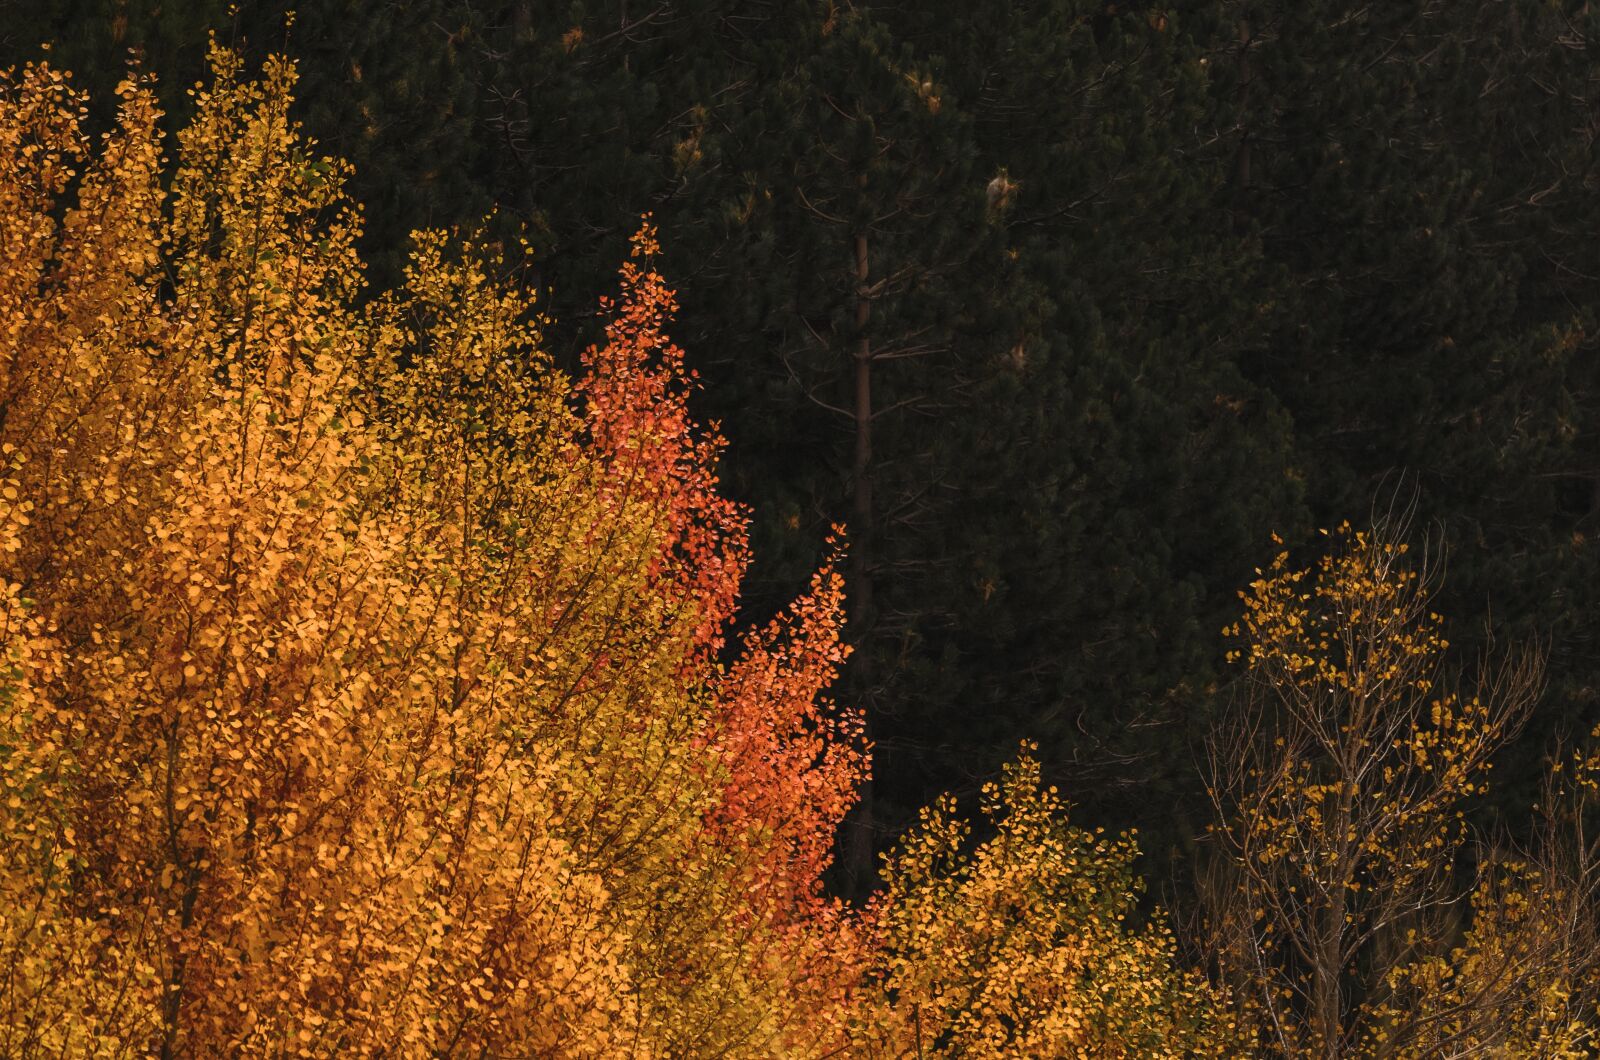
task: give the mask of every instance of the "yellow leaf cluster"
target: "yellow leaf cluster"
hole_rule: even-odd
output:
[[[1163,922],[1134,925],[1140,887],[1133,865],[1138,852],[1131,837],[1111,838],[1070,826],[1061,796],[1041,783],[1038,763],[1027,746],[998,783],[984,787],[981,811],[991,834],[977,843],[950,798],[923,812],[920,823],[886,860],[877,921],[883,949],[879,973],[889,1008],[884,1018],[891,1056],[1156,1058],[1242,1054],[1247,1042],[1223,998],[1194,975],[1176,970],[1174,939]]]

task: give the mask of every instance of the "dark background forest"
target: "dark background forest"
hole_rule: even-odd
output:
[[[971,793],[1028,737],[1085,822],[1139,829],[1157,890],[1175,877],[1207,819],[1202,740],[1231,691],[1222,627],[1239,616],[1238,592],[1275,551],[1270,535],[1303,545],[1314,528],[1403,506],[1449,565],[1437,606],[1466,654],[1495,642],[1538,641],[1548,654],[1547,685],[1531,723],[1501,761],[1484,815],[1530,802],[1552,743],[1600,722],[1600,41],[1600,8],[1578,0],[1233,0],[860,3],[459,0],[303,0],[297,5],[216,0],[0,0],[0,67],[48,56],[104,101],[131,59],[156,75],[172,129],[183,125],[210,31],[254,58],[281,51],[299,61],[301,119],[325,150],[351,159],[379,281],[398,276],[412,228],[485,225],[504,240],[529,239],[551,347],[573,361],[599,328],[597,305],[644,211],[653,213],[681,308],[675,335],[701,378],[696,413],[722,424],[727,488],[752,509],[755,558],[744,613],[761,621],[806,584],[832,523],[849,524],[852,658],[838,696],[867,710],[876,777],[847,842],[840,887],[863,889],[870,855],[940,790]]]

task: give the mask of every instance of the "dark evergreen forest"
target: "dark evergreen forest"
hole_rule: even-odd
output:
[[[300,119],[324,148],[355,163],[354,193],[371,211],[364,248],[385,284],[400,272],[411,229],[448,225],[530,242],[550,347],[571,360],[597,335],[596,305],[644,212],[660,226],[663,270],[683,306],[675,331],[701,381],[694,408],[729,438],[723,480],[752,513],[755,560],[741,614],[760,622],[804,588],[832,524],[848,524],[851,657],[839,698],[866,708],[876,776],[846,838],[839,887],[865,890],[874,852],[941,790],[973,794],[1027,736],[1083,821],[1140,830],[1154,891],[1181,879],[1207,820],[1202,739],[1238,684],[1221,630],[1240,616],[1239,594],[1277,549],[1308,545],[1315,528],[1409,510],[1413,541],[1448,557],[1438,608],[1467,656],[1493,643],[1538,642],[1549,660],[1533,719],[1499,762],[1483,819],[1529,804],[1553,745],[1600,723],[1600,10],[1586,0],[1167,0],[837,2],[340,0],[228,0],[0,0],[0,67],[49,56],[105,102],[131,62],[156,74],[171,128],[185,122],[210,33],[253,58],[283,52],[299,62]]]

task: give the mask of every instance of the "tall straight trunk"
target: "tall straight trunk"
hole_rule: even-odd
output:
[[[854,370],[854,406],[855,442],[853,468],[851,574],[851,589],[858,636],[866,634],[873,604],[870,555],[873,535],[872,430],[873,411],[872,400],[871,347],[867,329],[870,319],[871,303],[868,291],[869,271],[868,241],[865,235],[855,237],[855,273],[857,284],[855,323],[857,334],[853,352]],[[870,657],[864,657],[857,671],[867,678],[870,670]]]
[[[870,700],[875,678],[869,641],[873,618],[872,550],[874,530],[872,467],[872,348],[867,330],[871,313],[869,243],[864,232],[854,238],[855,318],[856,335],[852,350],[853,368],[853,413],[855,437],[852,477],[852,522],[850,528],[850,561],[848,586],[852,640],[858,648],[853,663],[858,708],[863,712],[867,739],[871,740],[874,706]],[[874,871],[875,825],[873,783],[870,777],[861,785],[860,800],[846,850],[846,865],[849,888],[858,896],[869,890]]]
[[[1237,102],[1241,122],[1240,137],[1236,151],[1234,171],[1234,206],[1233,219],[1235,230],[1241,232],[1247,229],[1249,221],[1248,193],[1252,177],[1252,161],[1247,109],[1250,93],[1251,68],[1249,50],[1252,39],[1252,29],[1248,17],[1242,17],[1237,23],[1239,96]]]

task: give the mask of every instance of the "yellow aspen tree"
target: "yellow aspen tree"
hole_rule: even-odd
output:
[[[0,560],[8,671],[0,688],[0,843],[1,1042],[14,1055],[810,1055],[838,1048],[862,959],[854,915],[821,897],[819,837],[832,833],[864,762],[853,724],[819,697],[840,657],[838,580],[828,571],[784,623],[746,641],[739,664],[725,670],[721,653],[745,561],[744,515],[716,493],[717,440],[687,417],[682,356],[664,337],[672,296],[648,268],[649,230],[625,270],[610,332],[575,383],[549,367],[531,298],[498,277],[508,265],[497,249],[422,234],[404,288],[363,303],[359,213],[343,195],[344,165],[316,154],[290,118],[293,66],[273,59],[255,81],[219,49],[165,195],[152,97],[137,80],[123,86],[120,124],[97,146],[81,133],[83,105],[59,72],[32,66],[0,81],[0,225],[11,253],[0,267],[0,448],[6,463]],[[757,792],[756,764],[793,803],[783,820]]]
[[[1195,975],[1177,968],[1175,940],[1159,918],[1139,928],[1130,924],[1142,887],[1133,869],[1138,850],[1131,836],[1109,837],[1069,825],[1060,794],[1041,783],[1038,764],[1028,749],[982,792],[982,811],[991,835],[974,843],[971,828],[948,798],[923,811],[919,824],[885,860],[876,926],[881,934],[879,976],[886,1000],[883,1056],[1146,1058],[1237,1054],[1245,1044],[1223,999]]]
[[[241,1049],[307,1054],[426,1049],[516,1028],[511,1010],[550,1008],[535,1024],[554,1047],[598,1033],[584,1051],[600,1054],[620,1004],[606,933],[536,911],[593,910],[605,894],[597,879],[563,869],[564,843],[549,833],[534,766],[509,763],[494,779],[529,796],[466,825],[485,778],[460,769],[460,746],[425,729],[427,715],[407,708],[443,681],[449,636],[431,580],[407,575],[432,557],[406,515],[375,506],[359,460],[372,444],[353,405],[354,359],[367,348],[365,330],[347,302],[359,283],[354,217],[339,200],[337,166],[303,153],[287,117],[289,67],[276,63],[259,83],[238,82],[236,62],[219,52],[216,84],[198,100],[200,117],[186,133],[166,224],[127,173],[124,153],[153,175],[148,99],[135,87],[128,98],[145,151],[102,151],[82,187],[105,186],[109,206],[81,195],[48,255],[61,266],[35,281],[67,307],[17,342],[13,361],[48,366],[21,386],[17,411],[49,397],[39,416],[9,419],[37,514],[17,572],[71,656],[45,695],[57,710],[42,738],[64,746],[72,790],[67,834],[79,848],[72,904],[130,952],[131,969],[92,969],[108,999],[101,1023],[78,1010],[71,981],[39,998],[88,1034],[161,1055]],[[518,978],[496,981],[496,950],[521,945]],[[536,972],[549,961],[577,969],[567,990]],[[160,253],[121,258],[103,247],[159,248]],[[117,333],[115,343],[93,342],[95,325]]]
[[[1360,532],[1345,525],[1331,534],[1330,549],[1311,568],[1297,568],[1282,551],[1242,595],[1245,617],[1229,630],[1245,670],[1244,690],[1232,722],[1212,742],[1213,794],[1219,813],[1219,858],[1205,888],[1213,957],[1222,977],[1247,1001],[1264,1043],[1276,1055],[1303,1057],[1409,1057],[1467,1055],[1567,1055],[1573,1021],[1557,996],[1570,995],[1586,917],[1544,919],[1559,910],[1581,911],[1559,877],[1479,847],[1474,884],[1464,803],[1485,788],[1491,755],[1519,729],[1540,687],[1540,662],[1533,653],[1514,653],[1465,682],[1449,663],[1440,617],[1428,609],[1431,568],[1415,568],[1396,528]]]

